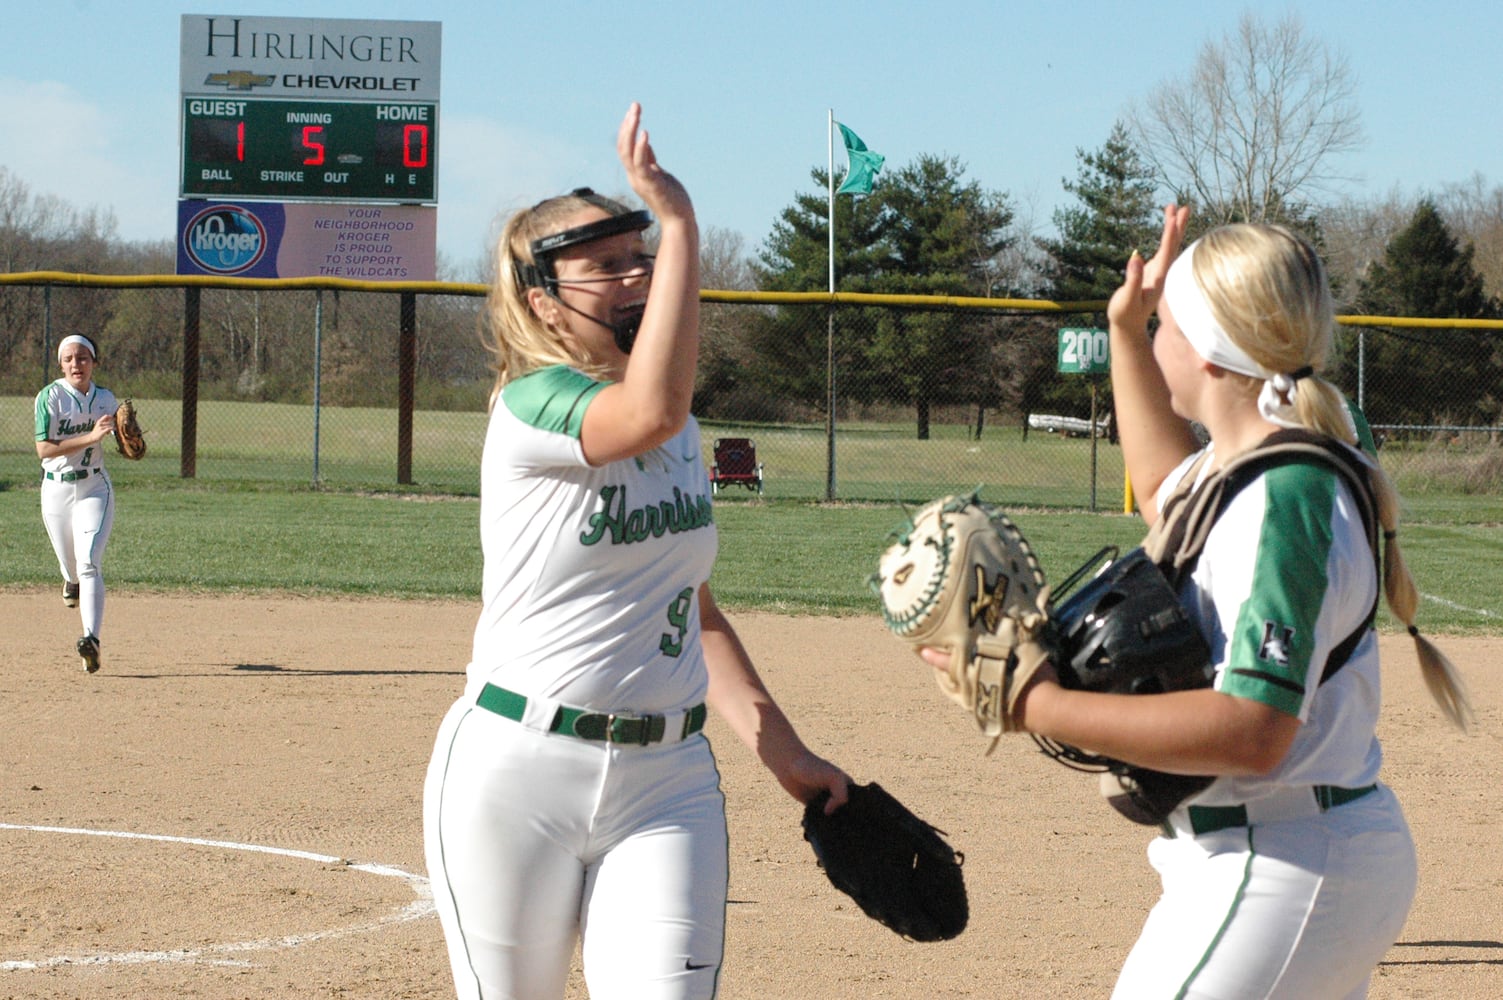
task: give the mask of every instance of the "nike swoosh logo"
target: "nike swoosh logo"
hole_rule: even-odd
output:
[[[714,963],[697,965],[686,959],[685,965],[684,967],[686,971],[694,971],[706,969],[714,967]]]

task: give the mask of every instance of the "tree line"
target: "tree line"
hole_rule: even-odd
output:
[[[1165,81],[1115,123],[1097,148],[1077,148],[1077,174],[1061,181],[1068,200],[1052,214],[1052,232],[1041,235],[1008,194],[981,186],[958,158],[925,154],[879,173],[869,195],[836,197],[833,218],[836,286],[842,292],[1092,301],[1109,298],[1131,249],[1152,252],[1166,200],[1193,205],[1191,239],[1213,225],[1241,220],[1285,224],[1312,240],[1327,262],[1340,313],[1494,319],[1503,313],[1503,190],[1476,176],[1422,195],[1332,196],[1338,159],[1362,140],[1354,83],[1344,61],[1291,16],[1270,23],[1248,13],[1226,37],[1208,42],[1186,76]],[[837,411],[907,411],[924,439],[937,410],[966,412],[978,435],[987,420],[1042,411],[1085,417],[1094,398],[1105,413],[1110,391],[1102,378],[1058,376],[1055,352],[1058,327],[1104,325],[1104,316],[1042,314],[1037,311],[723,306],[706,309],[696,412],[711,418],[770,421],[812,419]],[[79,331],[107,345],[104,370],[142,396],[175,394],[181,369],[181,291],[0,287],[0,392],[29,394],[54,373],[41,351],[44,314],[55,339]],[[1350,387],[1361,365],[1386,422],[1498,425],[1503,355],[1494,332],[1396,329],[1364,340],[1361,356],[1342,336],[1333,379]],[[315,292],[203,292],[202,393],[206,398],[305,401],[311,397],[309,332]],[[164,274],[176,269],[172,242],[122,242],[110,214],[39,195],[0,165],[0,267],[9,272],[36,270]],[[708,225],[702,241],[702,284],[711,290],[826,291],[829,279],[829,175],[817,166],[752,253],[738,234]],[[396,393],[396,295],[324,292],[321,399],[333,405],[389,405]],[[419,406],[482,408],[491,381],[479,338],[480,300],[452,296],[419,296]],[[1414,392],[1415,372],[1445,373],[1430,387]],[[439,275],[457,281],[442,257]]]
[[[1061,181],[1069,200],[1052,214],[1054,235],[1039,236],[1021,223],[1011,198],[966,178],[964,163],[927,155],[877,178],[867,198],[836,197],[833,256],[839,290],[1094,302],[1110,298],[1130,251],[1154,252],[1166,200],[1193,206],[1189,240],[1222,223],[1249,222],[1285,225],[1314,243],[1327,264],[1338,312],[1401,317],[1493,319],[1503,316],[1503,187],[1489,187],[1480,174],[1421,196],[1331,197],[1340,156],[1361,143],[1361,126],[1350,69],[1340,55],[1309,35],[1293,15],[1269,23],[1249,13],[1224,38],[1207,43],[1187,76],[1165,82],[1114,125],[1097,149],[1077,149],[1077,175]],[[742,415],[776,420],[767,400],[791,398],[816,411],[836,400],[854,406],[883,402],[912,408],[919,439],[927,437],[935,406],[973,406],[972,427],[979,433],[988,407],[1016,416],[1043,411],[1078,417],[1110,411],[1110,388],[1103,377],[1059,377],[1055,366],[1059,327],[1105,325],[1105,315],[911,313],[893,309],[840,309],[833,318],[834,337],[805,314],[786,309],[750,318],[708,358],[702,410],[728,404]],[[1362,380],[1371,412],[1389,424],[1503,424],[1503,340],[1497,333],[1459,329],[1391,330],[1340,338],[1329,376],[1350,391]],[[829,225],[825,171],[813,169],[812,188],[784,209],[742,280],[766,290],[820,291],[828,287]],[[829,393],[825,375],[830,344],[839,390]]]

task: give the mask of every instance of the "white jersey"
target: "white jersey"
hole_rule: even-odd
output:
[[[1267,469],[1239,492],[1214,524],[1192,575],[1182,586],[1181,598],[1206,635],[1216,669],[1215,689],[1268,704],[1303,721],[1293,744],[1281,764],[1267,777],[1225,776],[1191,801],[1203,805],[1249,803],[1286,786],[1330,785],[1357,789],[1377,781],[1382,755],[1375,733],[1380,704],[1379,658],[1375,631],[1369,627],[1344,666],[1322,685],[1321,675],[1330,652],[1360,628],[1377,600],[1377,570],[1358,506],[1338,473],[1322,465],[1295,463]],[[1161,504],[1197,455],[1167,477],[1158,497]]]
[[[118,403],[113,393],[95,383],[87,394],[81,394],[62,377],[45,386],[37,395],[34,404],[36,441],[51,440],[66,445],[68,438],[85,434],[93,430],[99,417],[115,413]],[[41,460],[43,471],[52,475],[85,473],[103,468],[104,448],[100,445]]]
[[[585,408],[605,385],[572,368],[553,365],[507,383],[493,405],[481,465],[481,537],[484,560],[483,607],[475,633],[466,691],[472,699],[487,682],[527,695],[612,713],[663,713],[681,710],[704,701],[708,682],[699,637],[698,588],[708,580],[716,554],[717,538],[697,422],[691,417],[679,434],[649,453],[594,468],[586,461],[579,439]]]

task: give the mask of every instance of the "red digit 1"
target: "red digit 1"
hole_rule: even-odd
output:
[[[243,120],[237,123],[237,151],[236,156],[237,162],[244,163],[245,153],[245,124]]]
[[[323,126],[305,126],[302,131],[303,147],[311,152],[303,161],[303,165],[320,165],[324,163],[325,155],[325,147],[323,143],[317,140],[323,130]]]

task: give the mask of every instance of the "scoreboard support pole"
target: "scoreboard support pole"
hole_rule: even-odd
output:
[[[184,289],[183,355],[182,364],[180,478],[191,479],[196,477],[196,442],[200,359],[201,287],[191,286]]]
[[[416,293],[403,291],[400,295],[400,319],[398,377],[397,480],[399,484],[408,485],[412,483],[413,422],[415,405],[416,331]]]

